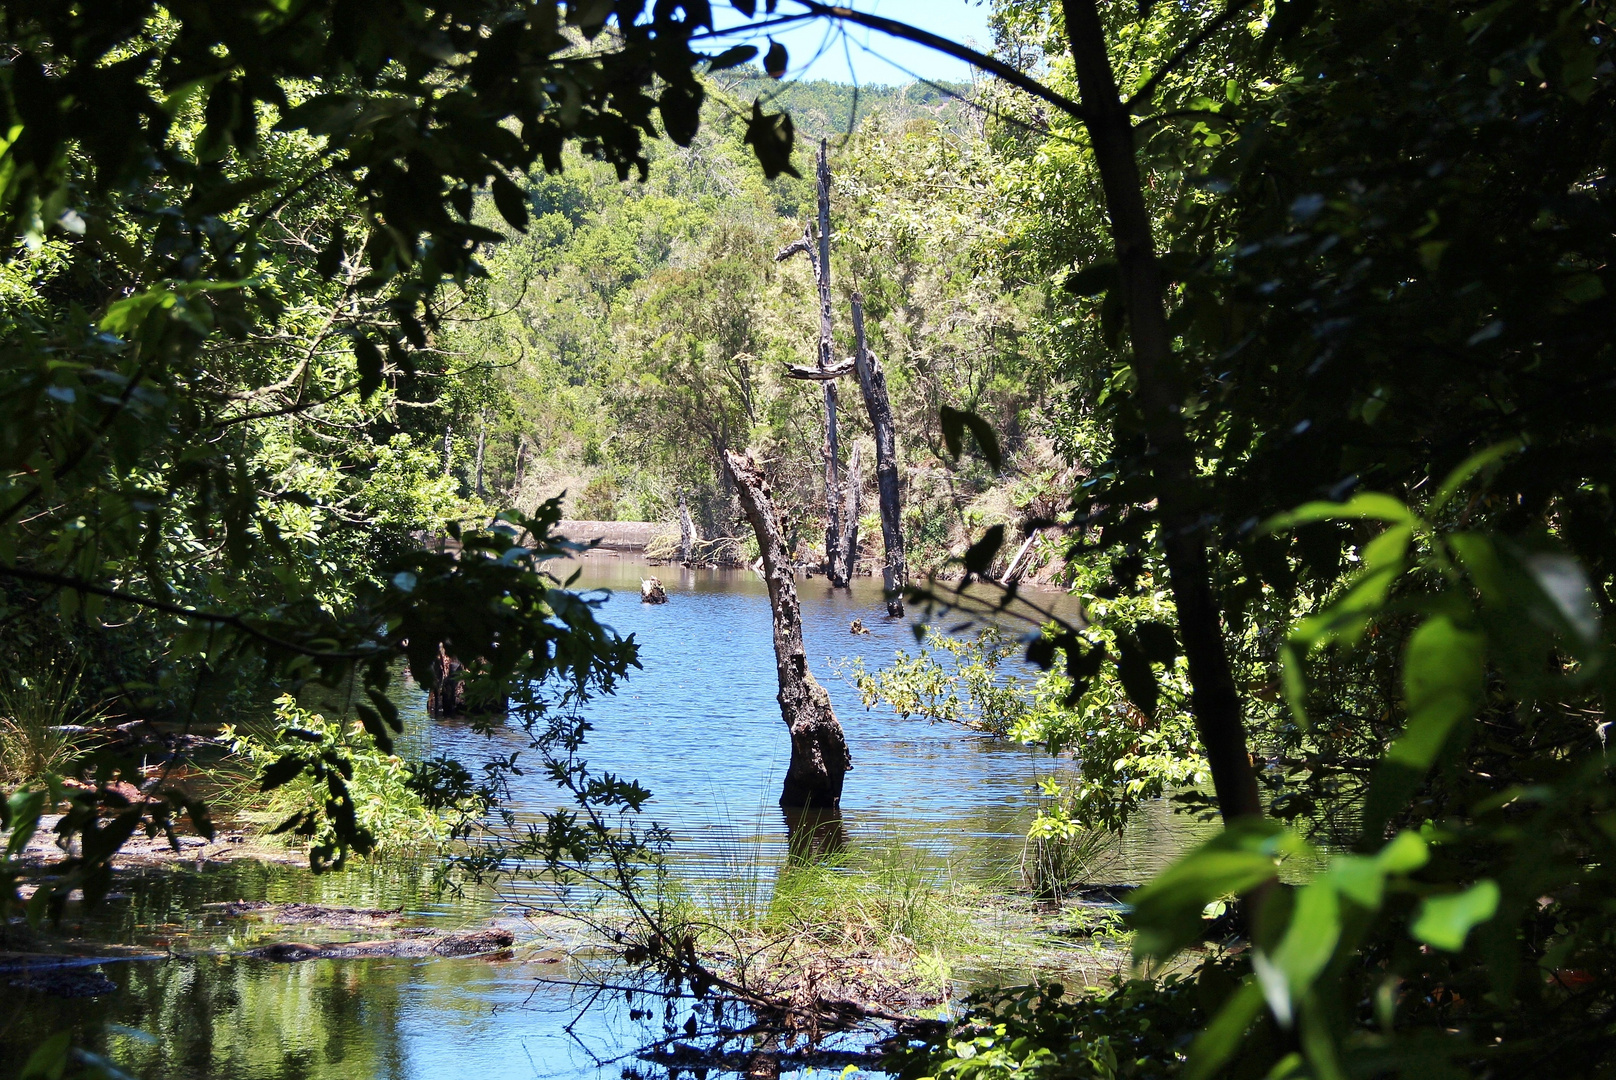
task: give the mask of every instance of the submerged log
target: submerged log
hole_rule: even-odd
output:
[[[779,804],[785,808],[838,809],[845,773],[853,766],[843,733],[826,691],[817,683],[808,668],[802,633],[800,606],[768,483],[762,471],[751,457],[724,450],[723,459],[738,493],[742,509],[754,529],[761,553],[761,569],[770,597],[781,715],[790,732],[792,752]]]
[[[657,576],[646,579],[642,579],[640,585],[641,602],[649,604],[665,604],[669,599],[664,587]]]
[[[438,937],[432,934],[390,940],[332,943],[284,942],[255,948],[244,953],[249,957],[286,963],[317,959],[410,958],[471,956],[504,950],[515,942],[511,930],[488,929]]]

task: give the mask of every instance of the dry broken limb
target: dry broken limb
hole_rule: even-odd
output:
[[[742,508],[757,537],[771,606],[781,714],[790,732],[792,750],[779,805],[789,809],[838,810],[844,777],[852,764],[844,735],[827,694],[808,670],[802,632],[800,605],[767,478],[750,455],[725,450],[722,457],[738,493]]]

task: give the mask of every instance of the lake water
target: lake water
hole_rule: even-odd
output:
[[[168,949],[175,958],[103,964],[119,992],[71,1002],[0,984],[0,1078],[20,1073],[22,1050],[62,1027],[144,1080],[312,1080],[316,1078],[617,1078],[643,1033],[617,1004],[602,1001],[579,1016],[581,1001],[552,963],[519,960],[324,960],[285,965],[235,956],[268,931],[247,921],[210,915],[207,903],[240,899],[404,908],[406,922],[426,926],[509,924],[523,939],[525,907],[544,898],[518,883],[475,898],[445,899],[428,888],[431,867],[403,861],[316,878],[296,868],[250,865],[151,876],[92,914],[74,914],[86,939]],[[617,695],[591,703],[585,712],[595,726],[586,755],[594,768],[637,779],[654,793],[646,814],[673,830],[675,865],[696,889],[747,865],[767,877],[785,860],[786,827],[776,803],[790,748],[776,701],[769,608],[763,582],[751,571],[649,567],[635,559],[598,556],[585,560],[578,588],[611,589],[602,620],[640,641],[642,666]],[[842,801],[848,847],[901,845],[929,865],[994,878],[1015,864],[1035,804],[1034,781],[1061,765],[1040,754],[953,728],[864,710],[852,686],[831,674],[836,661],[857,656],[873,671],[916,643],[909,621],[886,619],[878,582],[860,578],[850,591],[834,591],[819,578],[798,581],[809,662],[831,695],[854,758]],[[405,687],[399,700],[416,745],[470,762],[526,747],[519,731],[480,735],[463,723],[428,721],[421,692]],[[1119,880],[1137,880],[1192,841],[1195,829],[1155,811],[1142,816],[1112,871]],[[526,821],[559,804],[554,788],[534,770],[513,791],[512,807]],[[655,573],[671,595],[665,606],[638,603],[639,579]],[[1069,599],[1045,593],[1036,599],[1071,614]],[[871,633],[848,632],[857,617]]]

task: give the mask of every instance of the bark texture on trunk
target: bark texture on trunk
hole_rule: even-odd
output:
[[[791,756],[779,805],[788,808],[838,809],[845,773],[853,766],[844,735],[827,694],[808,669],[802,633],[800,606],[767,479],[750,455],[724,451],[724,462],[738,493],[742,509],[753,528],[759,544],[763,574],[770,598],[779,690],[777,699],[791,738]]]
[[[822,138],[817,156],[817,242],[812,227],[805,226],[803,236],[780,250],[774,257],[777,262],[800,252],[809,259],[816,282],[820,317],[820,333],[814,369],[789,368],[789,377],[822,381],[824,401],[824,437],[822,445],[826,505],[825,572],[834,587],[847,587],[851,571],[843,555],[844,525],[841,504],[843,493],[838,477],[839,452],[837,419],[838,395],[834,380],[848,369],[832,364],[832,316],[830,246],[830,194],[831,176],[828,161],[828,142]]]
[[[678,504],[680,531],[679,557],[681,564],[688,566],[691,562],[694,550],[695,538],[695,530],[693,521],[690,514],[686,494],[680,493],[678,500]]]
[[[857,570],[859,518],[862,512],[862,490],[861,457],[859,444],[854,442],[845,476],[845,486],[841,533],[838,542],[841,563],[849,580]]]
[[[486,424],[480,419],[477,433],[475,467],[475,478],[474,489],[479,497],[486,497],[486,491],[484,485],[484,471]]]
[[[444,646],[440,644],[432,668],[432,683],[428,690],[427,708],[430,717],[440,718],[464,715],[466,704],[462,664],[448,654]]]
[[[1140,409],[1153,455],[1162,541],[1192,688],[1192,712],[1211,770],[1222,817],[1227,822],[1264,813],[1247,748],[1240,700],[1234,683],[1213,588],[1195,459],[1178,404],[1183,398],[1175,366],[1162,279],[1136,157],[1132,120],[1117,89],[1096,0],[1061,0],[1084,110],[1083,122],[1089,135],[1104,192],[1119,272],[1118,282],[1128,319]]]
[[[834,586],[843,587],[849,583],[851,568],[846,565],[841,544],[843,528],[839,504],[842,489],[838,479],[838,441],[837,418],[838,396],[834,381],[826,380],[823,385],[825,420],[825,437],[823,447],[827,516],[826,543],[826,573]],[[816,181],[818,232],[818,255],[815,265],[820,307],[820,337],[816,365],[823,371],[832,367],[832,314],[830,246],[830,198],[831,176],[828,161],[828,141],[821,138],[816,165]]]
[[[903,592],[907,585],[907,572],[902,532],[900,495],[895,443],[895,426],[881,364],[867,349],[864,328],[863,297],[854,293],[851,304],[855,343],[854,364],[874,435],[878,497],[885,556],[882,584],[888,597],[887,606],[889,616],[898,617],[904,615]]]

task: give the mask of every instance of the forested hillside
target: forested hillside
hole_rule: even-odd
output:
[[[814,215],[813,174],[764,180],[753,163],[738,103],[750,100],[761,79],[714,78],[705,124],[689,147],[654,146],[648,182],[619,182],[611,169],[573,158],[563,173],[531,178],[532,223],[525,235],[512,233],[488,260],[488,278],[453,315],[445,346],[461,367],[481,365],[489,377],[454,399],[453,471],[469,491],[478,488],[478,439],[483,438],[480,491],[530,506],[564,491],[570,517],[670,521],[683,494],[707,537],[735,535],[736,512],[717,457],[721,448],[755,446],[766,458],[805,545],[822,505],[819,448],[823,425],[818,386],[784,379],[785,364],[812,364],[819,330],[813,279],[806,260],[773,260]],[[852,352],[848,299],[856,291],[865,299],[870,347],[885,364],[899,422],[908,536],[921,565],[939,567],[975,525],[1021,521],[1055,469],[1046,413],[1048,378],[1040,343],[1044,282],[1020,279],[1013,268],[1011,209],[981,109],[968,104],[971,88],[853,88],[826,82],[782,86],[775,104],[789,109],[809,149],[820,136],[831,140],[837,351]],[[1003,432],[1012,466],[1004,478],[959,466],[946,454],[937,421],[941,405],[978,410]],[[844,438],[862,439],[870,462],[868,416],[843,409]]]
[[[313,1076],[541,1070],[521,1030],[473,1063],[471,1027],[526,1014],[527,992],[553,994],[548,1048],[580,1077],[866,1069],[928,1080],[1606,1078],[1616,1073],[1616,785],[1608,743],[1616,684],[1616,38],[1604,0],[994,0],[990,54],[861,8],[731,0],[728,30],[702,0],[125,0],[0,2],[0,921],[5,940],[0,1077],[112,1077]],[[970,86],[869,88],[792,81],[785,47],[733,43],[802,23],[895,35],[987,72]],[[693,552],[599,557],[566,518],[682,524],[694,515]],[[846,574],[854,494],[871,582]],[[1047,589],[1017,581],[1033,542]]]

